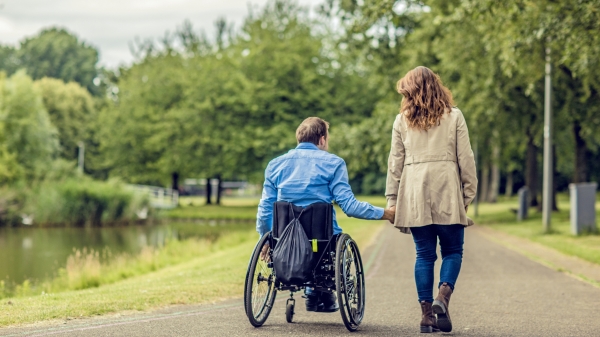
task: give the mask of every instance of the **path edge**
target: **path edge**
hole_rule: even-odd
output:
[[[600,265],[584,260],[578,257],[565,254],[557,250],[533,241],[522,238],[494,229],[489,226],[476,225],[471,228],[476,231],[487,239],[524,256],[551,269],[565,274],[595,287],[600,288]]]

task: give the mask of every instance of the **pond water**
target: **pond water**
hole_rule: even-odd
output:
[[[92,249],[98,251],[108,248],[113,256],[122,253],[136,254],[145,246],[161,247],[168,240],[172,239],[181,240],[194,237],[214,240],[225,232],[252,230],[255,226],[251,223],[233,223],[210,221],[203,222],[164,222],[160,224],[111,227],[73,228],[0,227],[0,280],[4,280],[10,283],[22,283],[25,279],[40,280],[54,276],[58,269],[65,266],[68,256],[72,254],[75,249]]]

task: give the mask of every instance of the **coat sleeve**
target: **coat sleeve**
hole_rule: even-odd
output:
[[[469,138],[468,130],[465,119],[461,111],[457,119],[457,159],[460,173],[460,177],[463,190],[464,206],[467,207],[473,200],[477,192],[477,186],[478,182],[474,157]]]
[[[405,154],[405,150],[400,130],[400,121],[401,115],[398,115],[393,126],[391,148],[388,160],[388,168],[386,184],[386,191],[385,193],[387,201],[387,206],[390,207],[396,204],[400,181],[402,175],[404,164]]]

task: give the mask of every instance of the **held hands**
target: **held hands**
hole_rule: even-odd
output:
[[[395,205],[394,205],[389,208],[385,209],[384,208],[384,213],[381,219],[383,220],[387,220],[391,223],[393,224],[395,219]]]

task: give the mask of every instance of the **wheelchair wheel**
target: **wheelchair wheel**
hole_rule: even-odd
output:
[[[264,246],[269,245],[271,239],[271,233],[267,233],[260,239],[255,248],[250,260],[245,282],[244,303],[246,314],[251,324],[256,327],[262,326],[267,319],[273,306],[277,291],[275,287],[275,277],[271,262],[272,252],[272,244],[266,259],[261,259],[261,252]]]
[[[349,331],[356,331],[364,316],[365,304],[365,286],[364,271],[361,258],[360,253],[356,244],[348,234],[341,234],[337,241],[336,252],[335,274],[337,295],[341,314],[344,324]]]

